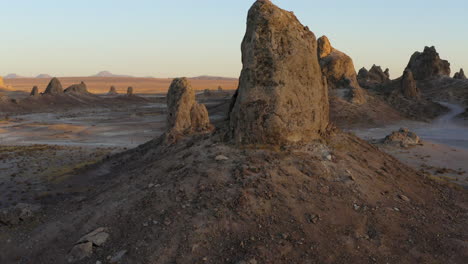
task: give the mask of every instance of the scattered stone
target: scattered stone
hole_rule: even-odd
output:
[[[134,90],[133,92],[133,87],[128,87],[127,90],[127,96],[133,96],[134,94],[133,95]]]
[[[413,99],[419,99],[421,96],[420,90],[417,87],[416,81],[414,79],[413,74],[410,69],[406,69],[402,77],[401,82],[401,92],[405,97]]]
[[[412,71],[415,80],[424,80],[429,79],[435,77],[446,76],[450,76],[450,62],[441,59],[434,46],[431,47],[425,47],[424,52],[415,52],[410,59],[407,68]]]
[[[398,197],[402,200],[406,202],[410,202],[410,200],[407,196],[403,195],[398,195]]]
[[[90,92],[88,92],[86,84],[83,82],[79,83],[81,84],[75,84],[70,86],[64,90],[64,93],[84,94],[88,94]]]
[[[465,74],[463,69],[460,69],[460,71],[456,73],[455,74],[453,78],[456,79],[466,80],[467,78]]]
[[[30,96],[35,97],[40,95],[39,93],[38,86],[33,86],[32,90],[31,91]]]
[[[308,28],[302,25],[292,12],[288,12],[279,8],[269,1],[255,1],[249,12],[247,22],[247,29],[242,45],[243,68],[240,77],[238,90],[233,98],[230,119],[231,136],[237,144],[271,144],[276,145],[291,144],[310,141],[321,137],[321,133],[325,133],[329,120],[329,109],[326,79],[323,77],[318,60],[316,37]]]
[[[6,225],[9,226],[14,226],[31,219],[34,218],[34,214],[42,208],[38,205],[34,205],[22,203],[20,203],[15,206],[8,208],[0,210],[0,224]]]
[[[148,186],[148,188],[153,188],[154,186],[154,184],[150,183]]]
[[[218,161],[224,161],[229,160],[229,158],[223,155],[219,155],[215,157],[215,160]]]
[[[414,133],[410,131],[406,128],[402,128],[398,131],[392,132],[390,135],[386,137],[383,141],[384,144],[393,145],[398,145],[402,147],[407,147],[417,145],[421,142],[419,137]]]
[[[101,227],[82,237],[76,244],[78,244],[88,242],[92,242],[92,244],[96,246],[100,246],[106,242],[109,237],[109,234],[105,232],[107,228]]]
[[[124,256],[127,252],[127,250],[122,250],[118,252],[115,255],[110,258],[109,262],[112,263],[116,263],[120,262],[120,261]]]
[[[118,95],[118,93],[115,86],[111,86],[109,92],[106,94],[111,95]]]
[[[49,83],[44,93],[44,94],[48,94],[53,95],[62,94],[63,92],[63,88],[59,80],[58,79],[54,77]]]
[[[87,242],[85,243],[79,244],[74,246],[68,255],[67,260],[70,263],[76,262],[91,256],[93,252],[93,243],[91,242]]]
[[[176,137],[179,135],[184,135],[196,132],[202,132],[210,130],[211,126],[207,110],[205,106],[196,102],[195,97],[195,93],[189,81],[185,78],[178,78],[173,80],[169,89],[167,96],[167,104],[168,108],[167,121],[166,120],[168,134],[172,137]]]

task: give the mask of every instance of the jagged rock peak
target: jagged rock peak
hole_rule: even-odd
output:
[[[329,109],[326,79],[322,75],[318,59],[316,37],[308,28],[302,25],[292,12],[288,12],[265,0],[259,0],[254,3],[248,13],[246,33],[241,46],[243,67],[239,82],[239,87],[231,103],[230,120],[231,136],[236,144],[266,144],[279,145],[310,141],[321,137],[321,133],[326,131],[329,120]]]
[[[446,60],[442,60],[436,50],[434,46],[430,47],[425,47],[424,52],[415,52],[410,59],[407,68],[411,70],[413,73],[415,80],[424,80],[436,77],[445,76],[450,76],[450,63]]]
[[[66,93],[85,94],[89,93],[87,89],[86,83],[82,82],[79,84],[74,84],[70,86],[66,89],[63,91]]]
[[[416,99],[420,98],[421,94],[418,88],[417,89],[417,84],[413,76],[413,74],[410,69],[406,69],[403,74],[401,81],[401,91],[404,96],[408,98],[415,99]]]
[[[198,104],[195,99],[195,93],[189,81],[185,78],[175,78],[172,82],[169,88],[167,96],[167,103],[168,111],[166,123],[167,127],[167,134],[169,139],[173,140],[180,136],[196,132],[203,132],[211,129],[211,125],[206,107],[202,104]]]
[[[455,74],[453,78],[456,79],[460,79],[464,80],[468,78],[466,76],[463,69],[460,69],[460,71],[456,73]]]
[[[39,93],[38,86],[33,86],[32,90],[31,91],[30,96],[37,96],[41,95]]]
[[[44,94],[48,94],[52,95],[61,94],[63,93],[63,88],[60,82],[57,78],[54,77],[49,83],[44,93]]]

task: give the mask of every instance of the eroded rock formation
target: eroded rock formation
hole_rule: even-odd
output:
[[[127,92],[127,96],[133,96],[134,95],[133,92],[133,87],[128,87]]]
[[[111,86],[109,91],[108,94],[109,95],[117,95],[118,93],[115,86]]]
[[[63,88],[60,82],[57,78],[54,77],[49,83],[44,93],[44,94],[53,95],[62,94],[63,92]]]
[[[466,80],[467,78],[465,74],[463,69],[460,69],[460,71],[456,73],[455,74],[453,78],[456,79]]]
[[[417,99],[420,98],[421,94],[418,88],[417,89],[417,84],[415,80],[414,79],[413,74],[410,69],[406,69],[403,74],[402,78],[401,79],[401,92],[405,97],[413,99]]]
[[[316,37],[308,28],[302,25],[293,13],[283,10],[266,0],[258,0],[249,11],[246,33],[242,43],[242,57],[243,67],[239,82],[239,87],[235,97],[230,115],[230,124],[233,140],[239,144],[272,144],[276,145],[310,141],[319,138],[321,133],[325,131],[329,121],[329,108],[326,78],[322,74],[318,59]]]
[[[83,82],[79,83],[81,84],[75,84],[70,86],[66,89],[63,91],[66,93],[85,94],[87,94],[90,92],[88,92],[86,84]]]
[[[207,109],[204,104],[198,104],[195,99],[195,93],[189,81],[185,78],[175,78],[171,84],[167,96],[167,103],[168,111],[166,125],[167,123],[167,133],[170,138],[174,138],[194,132],[202,132],[210,129],[211,127]]]
[[[390,76],[388,67],[384,72],[381,67],[374,64],[369,71],[365,68],[364,67],[359,70],[357,78],[360,85],[364,87],[368,87],[369,88],[378,85],[388,83],[390,80]]]
[[[4,82],[3,77],[0,76],[0,90],[2,88],[6,88],[6,86]]]
[[[424,52],[415,52],[410,59],[407,68],[413,72],[414,78],[416,80],[424,80],[429,79],[434,77],[445,76],[450,76],[450,62],[441,59],[434,46],[430,47],[425,47]]]
[[[36,86],[34,86],[31,91],[30,96],[38,96],[40,95],[38,89],[38,87]]]

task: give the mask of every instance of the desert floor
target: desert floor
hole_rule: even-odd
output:
[[[119,93],[126,93],[127,88],[132,85],[135,93],[165,93],[167,90],[172,80],[171,78],[141,78],[119,77],[65,77],[63,78],[59,78],[64,88],[82,81],[86,83],[89,91],[93,93],[107,93],[111,86],[115,86]],[[6,79],[4,84],[13,86],[12,90],[17,90],[26,92],[30,92],[33,86],[38,86],[40,92],[44,91],[50,79],[24,78],[20,78],[16,79]],[[214,90],[220,86],[226,90],[232,90],[237,89],[238,80],[223,79],[221,80],[211,80],[191,79],[191,82],[195,90],[203,90],[207,89]]]

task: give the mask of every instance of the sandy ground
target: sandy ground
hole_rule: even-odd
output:
[[[76,83],[85,82],[90,92],[95,93],[107,93],[111,86],[115,86],[119,93],[126,93],[126,91],[129,86],[133,86],[135,94],[142,93],[166,93],[172,80],[171,78],[141,78],[109,77],[61,77],[59,78],[64,88]],[[38,86],[40,92],[44,91],[50,79],[22,78],[17,79],[5,79],[5,83],[12,86],[14,90],[24,91],[29,93],[34,85]],[[226,90],[232,90],[237,89],[238,80],[206,80],[190,79],[191,83],[194,89],[199,90],[209,89],[214,90],[220,86]]]
[[[362,138],[371,142],[375,142],[381,139],[402,127],[408,128],[422,138],[424,141],[422,145],[413,147],[406,149],[379,145],[381,149],[397,158],[401,161],[409,165],[418,170],[423,170],[441,178],[447,179],[468,188],[468,126],[456,121],[455,117],[466,109],[462,106],[442,102],[442,104],[450,108],[450,112],[429,123],[410,121],[405,121],[394,124],[390,126],[366,129],[353,129],[352,132]]]

